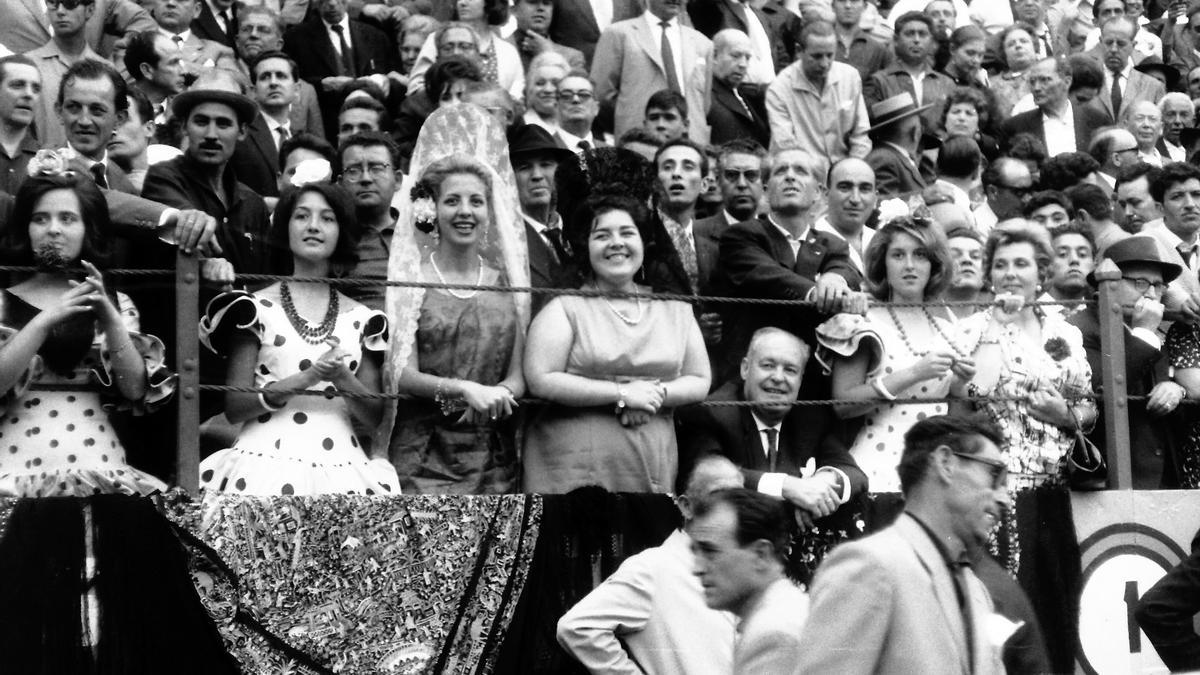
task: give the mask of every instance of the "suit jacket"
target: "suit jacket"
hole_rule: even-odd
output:
[[[5,18],[0,24],[0,43],[16,53],[24,53],[37,48],[51,40],[51,36],[42,2],[38,0],[0,0],[0,14]],[[85,32],[89,46],[101,54],[105,33],[122,36],[128,33],[158,29],[151,14],[139,4],[130,0],[95,0],[93,13],[86,23]],[[45,94],[56,96],[57,92]]]
[[[240,66],[236,56],[231,48],[210,40],[201,38],[193,31],[181,46],[181,55],[186,71],[192,74],[197,74],[215,67],[223,67],[235,70],[240,70]]]
[[[799,34],[804,25],[802,19],[784,6],[782,0],[768,0],[759,8],[762,15],[766,18],[768,25],[767,30],[776,48],[775,65],[777,72],[796,61],[798,53],[797,49]]]
[[[1132,103],[1139,101],[1148,101],[1156,104],[1166,93],[1165,86],[1155,78],[1135,70],[1131,70],[1122,95],[1121,110],[1113,113],[1110,87],[1106,84],[1098,95],[1092,99],[1089,105],[1096,106],[1105,112],[1113,119],[1119,121]]]
[[[293,132],[306,131],[324,139],[325,134],[324,123],[316,90],[309,82],[300,79],[297,83],[298,93],[298,98],[292,105],[289,115]]]
[[[863,95],[868,109],[874,104],[903,92],[915,93],[911,76],[899,65],[894,65],[872,75],[863,82]],[[931,70],[927,72],[923,80],[921,102],[934,105],[921,114],[925,131],[932,131],[940,128],[941,104],[956,86],[953,80],[943,73]]]
[[[551,23],[549,29],[549,37],[555,43],[573,48],[582,52],[588,65],[592,63],[595,49],[601,33],[592,8],[591,0],[556,0]],[[612,23],[620,22],[640,15],[646,10],[644,0],[611,0],[613,6]]]
[[[691,462],[705,455],[718,454],[726,457],[743,469],[746,489],[756,489],[763,474],[770,471],[766,453],[751,410],[745,407],[721,406],[692,406],[676,411],[678,445],[681,457],[680,476],[684,475],[684,456]],[[851,499],[867,490],[867,479],[850,454],[840,437],[840,426],[827,407],[794,406],[784,418],[777,441],[778,453],[775,472],[798,476],[809,460],[815,460],[816,467],[831,467],[841,470],[850,481]],[[707,399],[713,401],[743,401],[740,384],[731,381],[713,392]]]
[[[243,3],[235,2],[228,11],[230,27],[229,35],[222,30],[208,2],[200,0],[200,13],[193,20],[190,25],[192,33],[203,39],[215,42],[236,51],[236,42],[230,39],[230,34],[236,36],[238,29],[238,22],[237,13]]]
[[[804,647],[797,660],[797,672],[848,675],[883,673],[921,673],[925,675],[997,675],[1004,672],[997,647],[989,645],[986,618],[993,613],[992,603],[982,583],[969,569],[964,571],[967,586],[969,614],[974,629],[972,650],[968,651],[965,630],[952,575],[943,556],[921,525],[906,512],[891,526],[871,536],[839,545],[819,566],[811,591],[810,613],[822,620],[807,622],[800,639]],[[967,654],[974,654],[973,665]]]
[[[629,129],[642,126],[646,103],[652,94],[668,87],[660,49],[656,46],[645,19],[638,17],[612,24],[600,37],[592,64],[591,79],[595,85],[595,94],[601,105],[613,108],[615,116],[615,134],[618,138]],[[678,82],[690,108],[688,138],[702,144],[708,143],[709,129],[702,111],[708,110],[710,80],[709,61],[712,43],[697,30],[680,25],[682,64],[683,78]]]
[[[1182,449],[1177,436],[1178,418],[1174,413],[1165,417],[1152,415],[1146,409],[1145,401],[1129,401],[1128,410],[1133,482],[1134,489],[1179,488],[1176,451]],[[1125,366],[1127,393],[1132,396],[1145,396],[1156,385],[1155,367],[1162,354],[1161,350],[1134,335],[1126,324],[1124,328]],[[1079,328],[1092,372],[1092,391],[1103,392],[1103,368],[1108,366],[1109,360],[1101,350],[1099,317],[1095,305],[1086,307],[1068,318],[1068,322]],[[1100,415],[1089,438],[1107,455],[1103,406],[1098,406]]]
[[[840,40],[836,41],[835,48],[835,60],[854,66],[859,71],[861,78],[864,83],[868,81],[874,73],[879,72],[891,66],[895,60],[893,51],[890,45],[879,42],[860,28],[857,29],[848,49],[843,46]]]
[[[1148,637],[1166,666],[1173,672],[1200,670],[1200,639],[1193,627],[1193,618],[1200,608],[1200,531],[1191,543],[1191,554],[1155,583],[1142,597],[1138,603],[1134,615],[1138,624]]]
[[[730,28],[749,34],[749,28],[733,6],[736,0],[692,0],[687,5],[687,12],[693,27],[710,39],[719,31]],[[792,62],[781,43],[783,37],[782,31],[774,29],[779,19],[769,16],[761,9],[753,7],[751,3],[739,3],[745,10],[752,11],[757,18],[768,38],[775,73]]]
[[[344,93],[325,91],[320,83],[323,78],[337,75],[340,61],[324,23],[318,18],[314,18],[292,28],[284,36],[284,50],[296,61],[298,74],[316,89],[322,117],[325,123],[325,134],[328,139],[336,138],[337,114],[345,97]],[[398,69],[396,62],[399,58],[394,53],[385,34],[377,29],[354,20],[348,20],[351,48],[357,76],[386,73]]]
[[[235,151],[230,161],[240,181],[248,187],[263,196],[279,196],[277,174],[280,169],[279,157],[272,133],[263,114],[260,111],[253,121],[247,126],[245,136],[236,146]]]
[[[1166,227],[1161,219],[1147,223],[1139,234],[1151,236],[1159,242],[1161,248],[1160,253],[1166,261],[1179,265],[1183,268],[1184,272],[1171,282],[1169,293],[1176,295],[1189,295],[1195,297],[1200,297],[1200,277],[1195,273],[1190,271],[1176,247],[1178,243],[1177,239]],[[1174,302],[1164,299],[1164,304],[1171,308],[1179,303]]]
[[[1076,151],[1087,152],[1092,136],[1097,129],[1114,124],[1113,117],[1093,104],[1080,105],[1072,104]],[[1045,135],[1042,109],[1036,108],[1016,115],[1004,121],[1000,127],[1000,147],[1006,150],[1013,137],[1022,133],[1028,133],[1045,143]]]
[[[592,672],[664,675],[691,673],[728,673],[732,668],[735,632],[733,615],[706,607],[701,585],[694,573],[694,559],[690,549],[691,539],[681,530],[675,530],[661,546],[645,550],[625,560],[613,574],[562,616],[557,625],[557,638],[562,647]]]
[[[525,222],[525,228],[530,274],[530,286],[536,288],[564,288],[569,285],[564,261],[557,260],[553,249],[529,222]],[[531,302],[533,316],[555,296],[548,294],[533,294]]]
[[[770,145],[770,130],[764,100],[764,91],[761,87],[744,84],[737,88],[747,106],[738,101],[729,85],[714,77],[712,81],[711,104],[707,118],[711,131],[710,144],[719,145],[738,138],[748,138],[756,141],[765,148]]]
[[[739,637],[735,647],[733,674],[738,675],[792,675],[797,659],[803,650],[800,636],[805,622],[808,617],[809,596],[786,577],[781,577],[764,590],[755,604],[740,621],[738,628]]]
[[[577,49],[550,41],[550,49],[558,53],[566,59],[571,69],[587,70],[586,60],[582,52]],[[536,54],[523,51],[521,45],[526,32],[519,29],[505,39],[516,48],[521,57],[522,69],[527,72],[530,63]]]
[[[927,184],[914,160],[908,161],[901,151],[890,145],[880,143],[875,145],[865,160],[875,172],[877,191],[881,199],[896,197],[905,198],[924,189]]]

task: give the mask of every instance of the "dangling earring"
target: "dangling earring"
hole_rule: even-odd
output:
[[[432,240],[435,244],[439,241],[440,237],[440,233],[439,229],[436,225],[429,234]]]

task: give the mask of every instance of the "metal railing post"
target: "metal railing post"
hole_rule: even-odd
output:
[[[1123,274],[1115,263],[1106,259],[1097,266],[1094,273],[1099,287],[1097,312],[1099,317],[1106,449],[1110,489],[1128,490],[1132,488],[1132,472],[1129,424],[1127,376],[1125,372],[1125,331],[1123,309],[1116,294]]]
[[[176,479],[178,485],[193,495],[199,492],[199,427],[200,423],[199,388],[199,261],[197,257],[177,252],[175,293],[176,305],[176,362],[179,368],[177,395],[178,407],[177,436]]]

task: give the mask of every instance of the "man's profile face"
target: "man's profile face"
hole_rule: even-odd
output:
[[[751,44],[748,38],[743,40],[740,37],[732,40],[715,54],[713,61],[713,72],[716,79],[734,88],[741,84],[745,79],[752,55]]]
[[[763,194],[762,172],[762,160],[753,154],[737,153],[728,153],[722,160],[717,176],[717,183],[722,195],[725,210],[740,220],[751,218],[756,213]]]
[[[17,63],[10,63],[3,66],[3,82],[0,86],[0,119],[16,127],[27,126],[33,122],[35,110],[41,99],[41,76],[36,67]]]
[[[281,47],[281,39],[275,23],[268,15],[257,13],[244,15],[240,20],[236,41],[239,53],[246,61],[252,61],[264,52],[276,50]]]
[[[158,61],[157,65],[151,67],[147,64],[142,67],[150,71],[144,72],[145,78],[160,90],[172,95],[182,92],[184,88],[184,69],[180,52],[170,40],[164,36],[160,35],[155,38],[154,47]]]
[[[341,112],[338,119],[338,134],[337,141],[339,145],[355,134],[380,130],[380,117],[378,111],[362,108],[350,108]]]
[[[662,108],[652,107],[647,109],[645,119],[644,128],[662,143],[681,138],[685,135],[687,122],[679,110],[675,108]]]
[[[531,154],[522,156],[514,162],[514,170],[520,206],[526,211],[551,205],[554,198],[554,178],[558,163],[551,156],[543,154]]]
[[[950,493],[947,500],[947,510],[950,516],[952,529],[955,535],[968,546],[985,544],[1010,503],[1005,483],[995,484],[993,467],[983,462],[1004,464],[1007,460],[994,443],[984,437],[976,437],[970,440],[979,445],[976,452],[968,454],[983,461],[978,461],[952,456],[951,460],[954,464]]]
[[[789,403],[796,400],[800,386],[805,365],[805,353],[799,340],[791,336],[779,334],[761,335],[753,341],[741,364],[740,373],[743,380],[743,395],[745,400],[756,403]],[[786,413],[787,408],[777,408],[775,414]]]
[[[988,201],[997,217],[1002,220],[1015,217],[1020,217],[1024,204],[1030,199],[1033,182],[1033,178],[1027,166],[1022,162],[1006,162],[1001,173],[1001,183],[988,187]]]
[[[108,76],[95,79],[84,79],[76,78],[63,86],[63,100],[61,105],[56,105],[56,110],[65,130],[69,143],[75,150],[88,157],[97,158],[102,155],[117,126],[125,120],[125,114],[118,113],[115,103],[115,88]]]
[[[133,159],[145,152],[148,146],[153,140],[155,125],[153,120],[144,120],[139,117],[135,103],[130,96],[126,121],[116,129],[111,141],[108,145],[109,156],[118,159]]]
[[[693,148],[679,145],[667,148],[660,153],[657,160],[657,174],[660,194],[667,210],[679,210],[693,207],[698,199],[701,191],[704,177],[701,167],[703,157]]]
[[[184,127],[189,142],[187,154],[201,164],[211,166],[224,165],[232,156],[238,141],[245,137],[234,108],[226,104],[214,102],[204,102],[195,106],[188,115]]]
[[[1135,180],[1122,183],[1117,187],[1116,193],[1118,209],[1118,213],[1122,220],[1121,224],[1125,230],[1134,233],[1140,232],[1146,223],[1163,217],[1160,206],[1153,199],[1149,190],[1149,183],[1146,176],[1141,176]]]
[[[734,610],[742,607],[756,589],[753,571],[757,558],[750,546],[740,547],[736,539],[737,517],[734,508],[726,503],[717,503],[708,513],[693,520],[687,531],[691,537],[694,556],[694,572],[701,582],[707,607],[719,610]]]

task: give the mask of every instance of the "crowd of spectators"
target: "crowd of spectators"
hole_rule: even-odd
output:
[[[1103,374],[1115,370],[1127,378],[1134,487],[1200,487],[1200,427],[1184,402],[1200,398],[1200,127],[1200,3],[1128,0],[510,0],[405,1],[47,0],[43,5],[0,0],[0,262],[37,268],[9,275],[0,302],[0,380],[8,413],[0,423],[0,495],[39,496],[158,492],[166,485],[176,409],[171,400],[176,347],[174,278],[105,276],[109,268],[173,269],[176,251],[201,257],[202,381],[254,389],[202,397],[205,489],[254,495],[566,492],[592,484],[614,491],[692,494],[685,519],[768,518],[753,493],[783,499],[803,528],[847,512],[862,494],[919,489],[925,475],[904,468],[916,422],[974,410],[987,425],[943,432],[987,439],[988,465],[1010,491],[1066,485],[1067,458],[1081,431],[1104,450]],[[1102,355],[1095,269],[1104,258],[1118,267],[1126,363],[1107,363]],[[690,492],[685,479],[704,469],[743,487],[714,506]],[[804,306],[648,299],[652,295],[808,301]],[[764,589],[779,580],[772,550],[758,551]],[[33,390],[29,385],[87,383],[80,393]],[[278,274],[274,282],[246,283],[241,274]],[[840,399],[839,405],[790,405],[798,399]],[[382,280],[425,282],[434,286],[384,287]],[[751,610],[709,597],[715,609]]]

